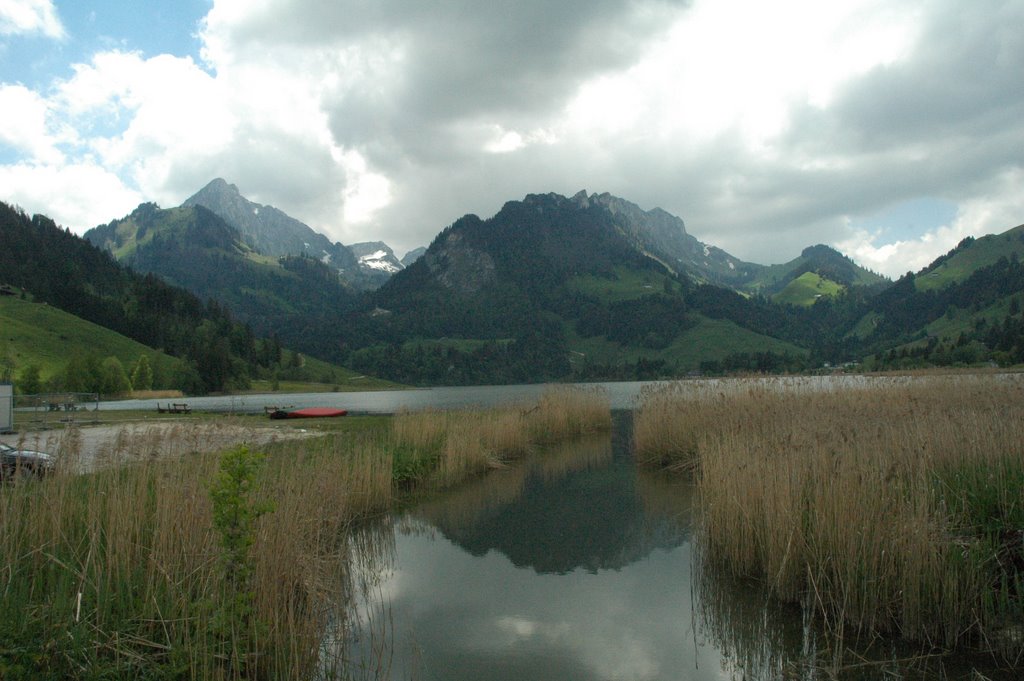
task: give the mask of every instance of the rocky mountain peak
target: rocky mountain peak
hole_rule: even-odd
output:
[[[382,260],[370,259],[364,262],[347,246],[331,240],[323,234],[276,208],[251,201],[241,194],[238,187],[218,177],[184,202],[183,206],[201,205],[214,212],[240,232],[248,243],[263,254],[277,257],[289,255],[308,255],[336,269],[344,279],[358,288],[376,288],[402,267],[388,247]]]
[[[357,258],[361,267],[366,268],[388,274],[393,274],[405,268],[392,250],[385,242],[375,241],[352,244],[348,247]]]

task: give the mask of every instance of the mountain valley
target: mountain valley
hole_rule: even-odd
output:
[[[467,214],[440,232],[427,249],[418,249],[400,260],[388,245],[378,240],[343,246],[275,208],[248,201],[233,185],[217,178],[175,209],[143,204],[127,216],[89,230],[84,239],[134,271],[183,288],[234,319],[255,338],[271,338],[281,346],[368,374],[408,384],[463,384],[664,377],[698,373],[805,371],[846,364],[872,369],[985,362],[1008,364],[1024,361],[1020,326],[1024,287],[1019,258],[1024,246],[1024,228],[966,241],[927,268],[893,282],[863,268],[827,245],[810,246],[788,263],[768,265],[745,262],[688,234],[682,220],[660,209],[645,210],[612,194],[535,194],[507,203],[490,219]]]

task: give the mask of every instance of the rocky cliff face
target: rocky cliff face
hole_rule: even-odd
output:
[[[357,258],[358,266],[366,282],[373,283],[375,288],[383,285],[390,277],[404,269],[403,264],[398,260],[393,251],[386,243],[378,241],[374,242],[363,242],[347,246]]]
[[[449,234],[440,247],[428,251],[424,256],[424,260],[430,271],[443,286],[462,295],[473,295],[495,279],[496,266],[492,257],[485,251],[472,247],[460,233],[454,232]]]
[[[426,247],[418,247],[405,254],[401,259],[402,266],[407,267],[416,261],[426,253]]]
[[[686,232],[683,220],[659,208],[646,211],[635,204],[607,193],[587,195],[584,190],[571,199],[582,207],[594,205],[602,207],[610,213],[623,231],[643,252],[661,261],[673,271],[686,273],[695,279],[731,285],[741,284],[751,273],[759,269],[759,265],[743,262],[719,248],[705,244]]]
[[[308,255],[338,270],[344,280],[359,289],[372,289],[380,286],[403,267],[391,249],[383,242],[370,242],[348,246],[330,240],[307,225],[272,206],[261,205],[244,198],[236,186],[218,177],[184,202],[183,206],[199,205],[208,208],[238,230],[249,244],[263,254],[273,256]]]
[[[201,205],[211,210],[237,229],[251,245],[265,255],[276,256],[306,254],[333,266],[342,271],[357,267],[357,258],[341,243],[333,243],[326,237],[305,224],[274,207],[262,205],[251,201],[243,197],[236,186],[219,178],[212,181],[202,189],[184,202],[182,206]]]

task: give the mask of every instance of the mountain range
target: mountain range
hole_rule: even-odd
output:
[[[386,243],[338,244],[279,210],[247,200],[232,184],[217,178],[175,209],[142,204],[129,215],[89,231],[85,238],[134,271],[151,274],[222,306],[259,336],[273,337],[289,348],[406,384],[439,384],[609,378],[644,378],[702,372],[806,370],[827,365],[863,362],[870,369],[988,361],[1003,364],[1024,361],[1024,343],[1019,341],[1022,292],[1019,257],[1024,247],[1024,228],[964,242],[924,270],[893,282],[863,268],[830,247],[814,244],[788,263],[768,265],[746,262],[687,233],[683,220],[657,208],[648,211],[608,193],[535,194],[507,203],[490,219],[467,214],[439,232],[430,245],[399,260]]]
[[[325,235],[274,207],[262,205],[246,199],[235,186],[218,177],[183,202],[182,207],[202,206],[210,210],[239,232],[246,243],[264,255],[274,257],[282,256],[307,255],[337,269],[342,279],[358,289],[376,288],[404,266],[388,245],[378,242],[363,243],[346,246],[338,242],[332,242]]]

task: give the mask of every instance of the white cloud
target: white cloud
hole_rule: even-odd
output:
[[[0,116],[10,126],[1,141],[32,159],[5,167],[8,178],[20,177],[23,188],[45,176],[63,177],[68,162],[79,174],[83,167],[103,167],[105,181],[121,182],[105,194],[81,192],[76,199],[107,211],[104,222],[130,212],[141,198],[175,206],[214,177],[222,176],[309,221],[311,194],[341,215],[348,161],[342,151],[334,145],[312,80],[279,68],[238,68],[213,77],[189,59],[163,55],[146,59],[140,53],[112,51],[96,54],[88,64],[75,64],[70,79],[55,82],[47,97],[20,86],[3,86],[0,100],[13,106]],[[19,200],[80,232],[95,225],[96,209],[67,210],[69,203],[36,204],[23,195]],[[379,177],[363,169],[364,181],[353,194],[353,211],[367,211],[387,198]],[[59,137],[50,132],[55,121],[70,133]],[[49,194],[40,190],[35,196],[42,198]]]
[[[143,196],[125,187],[120,177],[93,163],[76,163],[63,166],[22,164],[0,166],[0,185],[5,188],[4,201],[21,206],[29,212],[42,212],[62,226],[75,227],[78,232],[124,215],[127,207],[134,207],[146,200]]]
[[[1012,28],[1024,21],[1024,0],[996,0],[984,5],[947,0],[781,0],[769,4],[730,0],[580,0],[477,3],[461,0],[431,6],[388,0],[368,4],[351,0],[215,0],[200,28],[201,60],[113,51],[98,53],[44,90],[3,86],[4,145],[20,157],[4,171],[36,178],[42,167],[58,176],[66,166],[101,168],[122,185],[113,195],[175,205],[218,175],[236,184],[253,200],[280,208],[344,243],[382,239],[400,251],[428,243],[439,230],[468,211],[485,217],[528,192],[609,191],[648,208],[659,206],[681,217],[697,237],[757,263],[789,260],[811,243],[846,244],[883,272],[969,230],[966,217],[1000,204],[986,223],[999,230],[1022,221],[1009,215],[1011,190],[999,173],[1019,165],[1019,149],[1024,147],[1024,94],[1018,86],[1024,62],[1024,37]],[[876,234],[852,234],[847,216],[865,215],[922,196],[942,196],[960,206],[965,225],[928,225],[927,236],[884,245]],[[70,214],[53,216],[79,230],[92,225]],[[103,220],[124,215],[135,206],[126,203]],[[80,198],[109,208],[107,197]],[[28,209],[55,213],[49,205],[31,205]]]
[[[201,165],[204,158],[223,151],[230,141],[234,115],[210,77],[190,60],[163,55],[146,60],[138,53],[106,52],[95,55],[89,64],[76,64],[70,79],[55,82],[47,98],[16,86],[5,86],[0,95],[18,99],[15,107],[24,141],[32,141],[31,161],[5,167],[7,176],[25,191],[32,182],[50,178],[60,186],[67,177],[82,181],[90,191],[74,191],[75,203],[58,199],[51,204],[31,204],[32,210],[38,210],[79,231],[114,218],[123,216],[138,204],[140,197],[171,205],[185,198],[168,189],[175,170]],[[35,195],[43,198],[51,193],[40,189]],[[55,126],[62,132],[58,136],[49,131]],[[6,143],[17,148],[17,141],[6,139]]]
[[[349,152],[343,156],[343,164],[350,179],[349,184],[344,193],[344,219],[350,224],[361,224],[371,220],[376,211],[390,203],[391,199],[390,183],[386,177],[368,170],[365,160],[358,152]]]
[[[906,273],[918,271],[954,247],[967,236],[975,237],[1002,232],[1024,222],[1024,168],[1016,167],[1003,172],[985,193],[964,200],[959,206],[957,215],[950,225],[943,225],[924,233],[915,239],[901,240],[888,243],[879,243],[880,233],[859,230],[834,244],[837,248],[865,267],[894,278]]]
[[[40,33],[47,37],[57,39],[63,39],[66,34],[64,27],[51,0],[0,0],[0,35],[14,35]]]
[[[679,16],[664,36],[631,69],[586,83],[569,109],[570,118],[595,131],[614,133],[639,127],[665,134],[712,139],[724,131],[738,131],[758,145],[782,131],[788,122],[788,111],[794,102],[827,106],[839,84],[874,67],[894,62],[906,54],[915,37],[915,11],[868,0],[823,3],[812,0],[790,0],[768,3],[751,3],[744,0],[699,0],[690,11]]]
[[[51,133],[48,120],[50,107],[46,100],[36,93],[21,85],[0,85],[0,142],[26,154],[31,161],[49,164],[61,164],[65,158],[58,148],[58,137]]]

